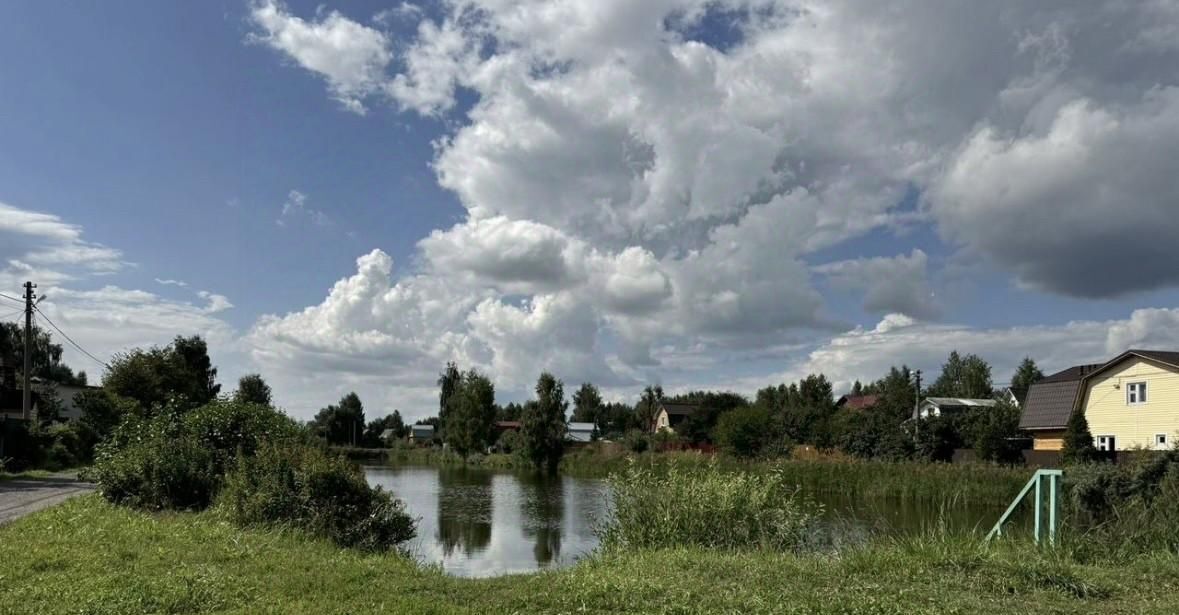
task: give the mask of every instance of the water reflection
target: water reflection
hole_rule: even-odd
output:
[[[470,557],[486,549],[491,541],[493,512],[492,475],[485,472],[473,471],[468,468],[459,467],[455,468],[442,468],[438,470],[437,523],[437,538],[444,556],[449,557],[459,548],[464,556]]]
[[[609,510],[609,491],[603,480],[566,477],[544,478],[526,473],[495,472],[470,468],[370,467],[365,468],[369,483],[382,486],[404,501],[409,513],[418,519],[418,535],[408,548],[423,562],[439,565],[449,573],[461,576],[492,576],[569,565],[596,548],[598,541],[593,529]]]
[[[563,485],[565,477],[555,476],[535,476],[524,486],[524,495],[521,501],[524,534],[534,540],[533,553],[538,566],[545,567],[560,556],[565,506]]]

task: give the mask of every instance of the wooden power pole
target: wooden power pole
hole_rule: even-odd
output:
[[[31,420],[31,382],[32,360],[32,320],[35,294],[33,289],[37,286],[28,280],[25,284],[25,324],[23,350],[23,369],[22,414],[23,418],[26,422]]]

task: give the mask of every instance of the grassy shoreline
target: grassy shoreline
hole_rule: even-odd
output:
[[[571,612],[732,613],[971,613],[1014,609],[1029,613],[1060,613],[1096,609],[1112,613],[1172,612],[1179,593],[1179,557],[1160,554],[1107,565],[1082,564],[1071,560],[1064,551],[1042,551],[1015,543],[984,544],[976,540],[932,538],[885,542],[828,556],[679,549],[598,554],[566,570],[479,580],[453,578],[396,554],[361,554],[292,532],[238,529],[211,512],[150,514],[117,507],[88,495],[0,528],[0,600],[11,613],[79,612],[84,613],[379,613]]]
[[[846,459],[793,459],[743,460],[722,455],[711,455],[694,452],[674,452],[630,454],[587,448],[568,453],[561,463],[560,472],[574,476],[603,478],[624,471],[633,465],[663,472],[673,465],[688,469],[714,464],[723,471],[757,473],[779,472],[789,482],[813,492],[840,493],[866,498],[977,502],[1005,505],[1028,480],[1033,471],[1026,468],[978,464],[865,461]],[[354,450],[349,456],[357,461],[374,465],[419,465],[449,467],[463,465],[464,461],[456,455],[442,449],[388,449],[385,455],[359,454]],[[470,467],[510,471],[532,471],[528,465],[513,455],[493,454],[472,457],[465,462]],[[336,449],[348,454],[348,449]]]

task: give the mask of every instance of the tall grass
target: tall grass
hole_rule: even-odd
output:
[[[611,478],[615,505],[614,516],[599,530],[603,545],[608,549],[628,549],[694,547],[783,551],[796,550],[807,544],[812,534],[817,531],[820,507],[799,496],[796,488],[780,471],[736,474],[722,471],[714,464],[687,468],[674,464],[661,473],[638,465],[631,465],[626,471]]]

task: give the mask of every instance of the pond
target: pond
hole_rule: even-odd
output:
[[[425,563],[440,565],[447,573],[465,577],[481,577],[528,572],[570,565],[593,551],[599,545],[594,528],[610,514],[610,490],[605,480],[570,476],[542,477],[533,474],[458,467],[396,466],[371,466],[364,468],[369,482],[387,489],[404,502],[410,515],[418,519],[418,536],[408,545],[412,554]],[[943,526],[952,531],[986,531],[998,518],[1008,502],[995,502],[982,506],[967,503],[858,498],[850,494],[810,493],[810,497],[822,505],[836,544],[855,543],[877,534],[903,535]],[[1024,518],[1014,520],[1017,525],[1027,525]]]
[[[609,512],[609,489],[604,480],[563,476],[549,477],[462,467],[365,467],[369,483],[387,489],[404,502],[410,515],[418,519],[418,536],[409,544],[410,551],[423,562],[440,565],[447,573],[467,577],[495,576],[569,565],[593,551],[598,543],[593,527]]]

